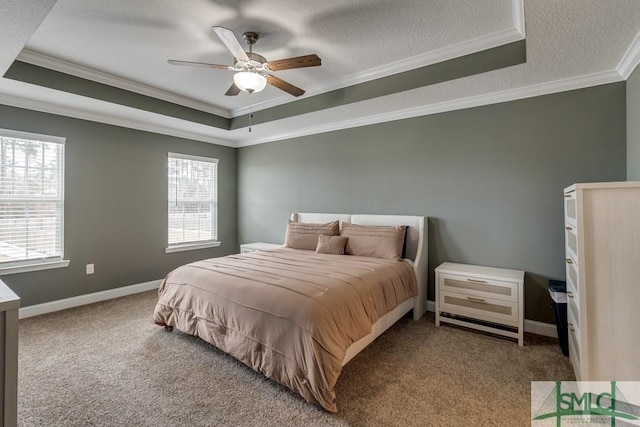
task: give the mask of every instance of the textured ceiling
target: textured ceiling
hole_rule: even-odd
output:
[[[155,97],[231,117],[296,100],[271,86],[257,95],[223,96],[232,79],[232,72],[171,66],[165,60],[171,59],[231,64],[231,56],[210,28],[215,24],[231,28],[240,38],[243,31],[257,31],[261,37],[254,50],[270,59],[316,53],[323,59],[322,67],[277,72],[278,76],[307,90],[305,97],[433,63],[526,37],[527,63],[354,103],[324,107],[314,112],[255,125],[250,133],[244,128],[228,131],[6,79],[0,79],[0,102],[21,106],[37,105],[42,111],[64,111],[84,118],[191,137],[207,141],[241,145],[407,117],[622,80],[619,70],[622,61],[639,54],[640,0],[406,0],[400,1],[364,0],[240,0],[141,0],[135,1],[59,0],[42,21],[49,7],[34,1],[9,2],[19,9],[11,13],[29,18],[29,25],[43,21],[30,37],[1,34],[0,49],[4,56],[16,55],[20,37],[26,45],[20,59],[74,74],[104,82]]]
[[[23,48],[25,39],[27,40],[50,11],[57,0],[23,0],[19,2],[1,2],[2,13],[0,15],[0,75],[3,75]]]
[[[278,76],[308,90],[333,84],[336,80],[478,37],[512,26],[511,0],[474,1],[460,0],[435,1],[405,0],[399,2],[362,0],[308,0],[300,1],[278,0],[230,1],[193,0],[177,2],[173,0],[111,0],[58,0],[57,4],[28,42],[26,48],[30,50],[174,93],[228,110],[232,110],[274,98],[290,101],[292,97],[272,87],[251,97],[243,93],[235,97],[223,96],[232,81],[233,72],[198,68],[177,67],[167,64],[167,59],[174,59],[232,65],[232,57],[212,30],[212,25],[220,25],[232,29],[240,40],[244,31],[255,31],[261,36],[254,50],[271,60],[316,53],[324,60],[322,67],[278,72]]]

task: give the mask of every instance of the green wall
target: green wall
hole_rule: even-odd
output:
[[[240,243],[256,241],[282,242],[287,217],[294,211],[411,214],[429,216],[430,296],[433,300],[433,268],[445,260],[526,270],[526,318],[553,323],[546,287],[548,278],[564,279],[561,189],[575,182],[640,179],[640,127],[634,118],[640,114],[640,73],[636,70],[626,82],[475,108],[345,130],[237,149],[5,106],[0,106],[0,127],[66,137],[65,222],[65,258],[72,260],[68,268],[1,276],[21,298],[24,306],[160,279],[173,268],[189,261],[235,253]],[[166,153],[170,151],[220,158],[220,248],[166,254]],[[86,263],[95,263],[95,275],[85,275]]]
[[[234,253],[237,247],[237,151],[232,148],[48,114],[4,106],[0,106],[0,127],[8,129],[65,137],[65,181],[64,256],[71,264],[65,268],[1,276],[3,280],[21,297],[21,305],[26,306],[159,279],[172,269],[187,262]],[[174,152],[219,158],[219,238],[223,241],[222,247],[166,254],[167,238],[167,152]],[[95,275],[85,275],[86,263],[95,263]]]
[[[632,181],[640,181],[640,67],[636,67],[635,71],[631,75],[626,82],[627,92],[626,90],[627,124],[627,180]]]
[[[554,323],[546,286],[548,278],[565,279],[562,189],[575,182],[624,180],[626,167],[625,82],[493,105],[321,134],[238,149],[238,214],[239,242],[282,242],[287,218],[293,211],[423,215],[429,217],[430,299],[433,299],[433,267],[447,261],[520,269],[527,271],[525,287],[526,318]]]

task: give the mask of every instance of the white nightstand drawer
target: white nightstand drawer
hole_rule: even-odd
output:
[[[509,282],[486,278],[479,278],[459,275],[447,274],[441,274],[440,291],[447,292],[463,293],[468,295],[477,296],[484,299],[488,298],[492,299],[518,302],[518,284],[514,282]]]
[[[524,295],[523,291],[524,277],[524,271],[473,265],[445,262],[440,265],[435,269],[436,281],[436,309],[435,324],[439,327],[441,322],[448,323],[475,329],[517,339],[520,346],[524,344]]]
[[[491,322],[512,326],[518,326],[519,322],[518,309],[518,303],[514,302],[478,297],[471,295],[440,291],[440,304],[439,308],[441,312],[460,315]]]
[[[267,243],[259,242],[254,243],[249,243],[240,245],[240,252],[244,254],[244,253],[248,253],[260,250],[266,250],[282,248],[283,246],[280,244]]]

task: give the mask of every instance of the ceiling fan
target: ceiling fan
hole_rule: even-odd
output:
[[[245,52],[232,30],[219,26],[214,26],[213,29],[234,57],[234,66],[185,61],[169,60],[167,62],[174,65],[204,67],[232,71],[236,72],[233,78],[234,82],[224,95],[229,96],[237,96],[241,90],[251,94],[263,90],[267,83],[296,97],[303,95],[305,91],[271,74],[274,71],[317,66],[321,66],[321,59],[315,54],[308,55],[272,61],[268,61],[262,56],[252,52],[252,48],[259,38],[258,34],[254,32],[246,32],[242,34],[249,46],[249,51]]]

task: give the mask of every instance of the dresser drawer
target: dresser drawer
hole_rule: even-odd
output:
[[[580,361],[580,347],[578,337],[579,332],[578,328],[573,330],[569,329],[568,333],[570,346],[571,345],[573,348],[575,357],[578,362]]]
[[[566,269],[567,289],[568,297],[572,297],[579,298],[578,292],[577,279],[578,276],[576,266],[573,262],[570,266],[568,264]],[[571,267],[571,272],[570,270]]]
[[[582,380],[579,376],[581,372],[580,365],[580,352],[575,335],[572,331],[569,331],[569,358],[572,365],[578,381]]]
[[[447,274],[441,274],[439,286],[442,292],[464,293],[465,295],[476,296],[482,299],[487,299],[509,301],[518,302],[518,283],[502,281],[486,278],[482,279],[478,278],[459,275]]]
[[[576,194],[575,190],[564,194],[564,200],[565,222],[568,224],[577,225],[577,213]]]
[[[566,258],[570,258],[577,262],[578,259],[578,239],[575,226],[566,223],[565,228]]]
[[[571,284],[573,291],[577,296],[578,292],[578,276],[577,263],[571,258],[565,258],[566,270],[566,274],[567,282]]]
[[[567,321],[572,323],[576,328],[580,328],[579,319],[579,305],[578,301],[575,296],[571,297],[568,291],[567,296]]]
[[[567,312],[568,335],[570,358],[576,373],[580,371],[579,366],[581,357],[580,334],[580,326],[577,319],[579,318],[579,313],[576,308],[569,305]]]
[[[513,302],[479,297],[451,292],[440,291],[439,304],[440,311],[469,317],[490,322],[502,324],[510,326],[518,326],[519,322],[518,309],[518,302]]]
[[[579,321],[579,308],[575,305],[574,300],[569,300],[568,297],[567,316],[567,324],[569,331],[574,331],[577,337],[579,337],[580,324]]]

